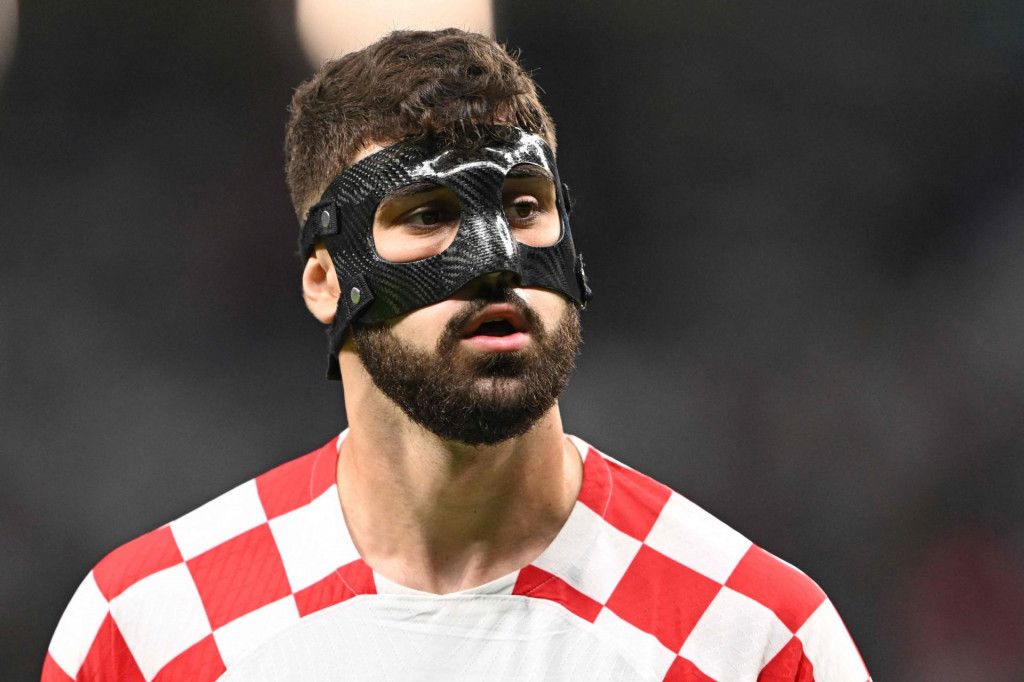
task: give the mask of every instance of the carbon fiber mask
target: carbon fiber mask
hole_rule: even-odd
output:
[[[494,139],[471,155],[442,150],[436,140],[400,142],[373,154],[350,166],[331,183],[318,203],[310,209],[300,237],[300,254],[305,262],[320,241],[326,247],[338,275],[341,294],[335,318],[329,329],[328,379],[341,379],[337,356],[350,323],[375,323],[445,299],[474,279],[495,272],[512,272],[520,286],[539,287],[559,292],[582,308],[591,296],[581,259],[575,252],[568,221],[568,196],[559,179],[552,151],[541,137],[512,127],[493,128]],[[382,199],[399,189],[420,182],[450,189],[459,200],[459,227],[450,245],[437,254],[416,261],[400,263],[387,261],[378,255],[373,238],[374,215]],[[532,246],[516,241],[507,221],[501,192],[508,172],[522,163],[541,167],[553,178],[562,231],[557,241],[547,246]]]

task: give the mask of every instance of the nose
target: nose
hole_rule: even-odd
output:
[[[504,300],[510,290],[521,285],[520,275],[511,271],[498,271],[477,277],[466,284],[456,293],[456,297],[469,299],[480,298],[494,300]]]
[[[507,270],[489,273],[478,278],[483,280],[492,286],[514,287],[519,285],[520,281],[519,274]]]

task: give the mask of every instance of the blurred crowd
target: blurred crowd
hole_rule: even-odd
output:
[[[1006,0],[923,3],[594,2],[586,4],[497,1],[493,29],[531,68],[559,128],[559,167],[577,202],[572,228],[597,296],[584,314],[584,352],[561,407],[567,430],[663,481],[815,578],[830,595],[878,680],[1024,680],[1024,267],[1024,6]],[[295,32],[294,6],[273,2],[73,3],[51,0],[19,5],[16,42],[0,83],[0,679],[36,678],[51,633],[78,582],[106,552],[274,465],[322,444],[345,426],[340,387],[323,379],[325,339],[300,299],[296,224],[283,183],[282,134],[291,92],[311,71]]]

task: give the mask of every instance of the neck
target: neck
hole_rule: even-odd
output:
[[[565,436],[556,404],[524,435],[490,446],[470,446],[443,440],[413,422],[371,386],[344,385],[350,430],[342,444],[337,473],[339,490],[348,529],[364,561],[389,580],[417,590],[442,594],[474,587],[495,580],[531,562],[549,545],[570,515],[582,481],[582,467],[578,452]]]

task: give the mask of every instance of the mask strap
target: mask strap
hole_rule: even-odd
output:
[[[334,319],[327,329],[327,335],[329,342],[329,350],[327,378],[333,380],[341,380],[340,367],[337,356],[344,342],[346,332],[352,320],[356,319],[372,305],[375,297],[362,273],[354,276],[346,279],[344,284],[340,284],[340,294]]]

